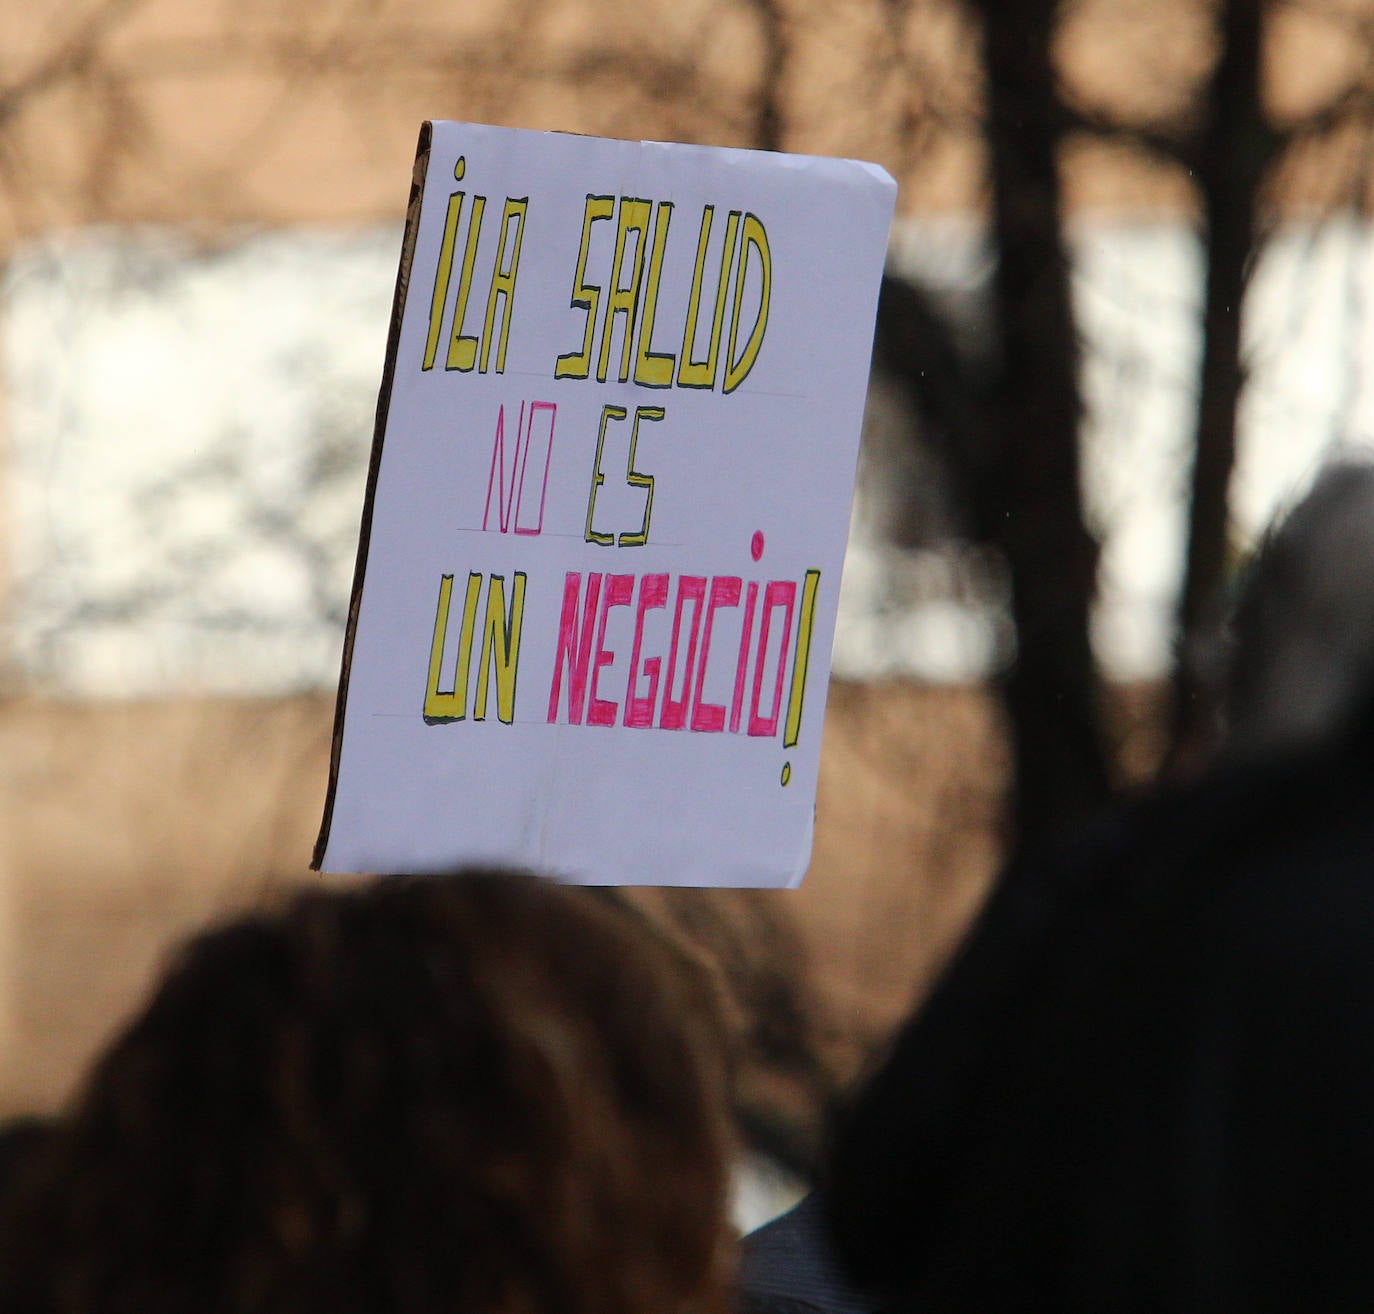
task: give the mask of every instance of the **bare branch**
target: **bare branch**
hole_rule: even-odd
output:
[[[0,87],[0,126],[18,114],[32,98],[88,71],[96,60],[110,31],[142,4],[144,0],[107,0],[93,17],[85,19],[77,31],[54,47],[42,62],[22,78],[6,87]]]

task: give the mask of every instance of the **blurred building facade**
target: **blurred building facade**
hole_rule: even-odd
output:
[[[416,130],[426,117],[852,156],[880,161],[901,183],[891,267],[920,282],[971,355],[989,349],[981,107],[975,33],[955,0],[479,0],[456,6],[429,0],[63,0],[33,0],[0,16],[0,892],[0,1110],[54,1102],[110,1021],[126,1012],[176,934],[303,872],[327,772],[329,694],[336,675]],[[1170,610],[1178,579],[1201,282],[1195,193],[1186,171],[1111,133],[1071,133],[1061,156],[1085,363],[1085,486],[1104,550],[1098,645],[1110,674],[1150,675],[1168,658]],[[854,1051],[896,1021],[966,923],[998,859],[1001,741],[980,690],[838,685],[831,699],[812,874],[789,905],[837,1038]],[[1235,500],[1238,548],[1274,505],[1297,492],[1321,454],[1374,433],[1361,367],[1369,348],[1368,134],[1352,128],[1297,148],[1265,204],[1279,228],[1251,289],[1251,374]],[[1004,588],[996,563],[967,543],[891,378],[873,379],[836,654],[841,674],[970,681],[1009,655]],[[1209,0],[1077,0],[1063,9],[1057,52],[1069,102],[1083,113],[1167,124],[1184,112],[1212,55]],[[1268,94],[1280,117],[1313,115],[1367,75],[1374,0],[1275,0]],[[759,944],[764,905],[742,901],[746,944]]]
[[[275,694],[328,687],[335,678],[404,201],[417,126],[428,117],[850,155],[881,161],[902,183],[891,264],[935,294],[965,339],[987,338],[978,77],[973,30],[957,3],[859,1],[843,6],[751,0],[581,5],[572,0],[462,6],[422,3],[181,6],[169,0],[105,0],[74,7],[45,0],[8,15],[0,100],[0,249],[6,257],[0,314],[5,444],[0,666],[6,686],[104,697],[180,691]],[[1201,272],[1186,177],[1136,150],[1071,136],[1064,158],[1077,302],[1085,345],[1085,497],[1104,547],[1097,644],[1108,675],[1151,678],[1166,670],[1181,552]],[[1363,196],[1349,191],[1357,143],[1337,140],[1296,159],[1274,204],[1285,225],[1258,273],[1247,325],[1253,362],[1234,506],[1242,544],[1332,448],[1370,442],[1374,417],[1358,365],[1373,346],[1367,308],[1374,256]],[[835,661],[841,674],[977,680],[1010,655],[997,573],[943,532],[906,414],[875,379]],[[1096,3],[1067,9],[1059,54],[1071,101],[1164,120],[1178,112],[1210,55],[1206,4]],[[1325,103],[1356,71],[1358,6],[1278,6],[1269,94],[1285,114]],[[911,544],[891,532],[893,518],[929,517]]]

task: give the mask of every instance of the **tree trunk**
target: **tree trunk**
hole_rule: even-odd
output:
[[[993,500],[995,537],[1009,564],[1018,655],[1002,689],[1013,742],[1016,826],[1020,838],[1033,839],[1102,806],[1110,792],[1107,756],[1100,727],[1097,683],[1089,636],[1089,610],[1095,587],[1097,545],[1085,527],[1080,498],[1078,352],[1064,243],[1057,155],[1060,116],[1050,49],[1058,10],[1055,0],[970,0],[982,23],[982,54],[986,83],[987,144],[997,262],[995,292],[1001,359],[994,415],[999,440]]]
[[[1219,601],[1227,564],[1230,478],[1235,459],[1237,406],[1245,379],[1241,334],[1241,310],[1255,249],[1257,198],[1277,142],[1263,110],[1260,80],[1265,0],[1225,0],[1220,13],[1219,55],[1208,90],[1196,165],[1205,229],[1206,283],[1185,575],[1178,611],[1179,659],[1175,668],[1169,760],[1176,769],[1210,748],[1217,711],[1199,665],[1200,648]]]

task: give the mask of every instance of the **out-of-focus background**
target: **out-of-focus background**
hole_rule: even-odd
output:
[[[1361,366],[1374,356],[1374,0],[465,0],[30,0],[0,17],[0,1113],[55,1108],[185,932],[304,880],[324,797],[333,697],[415,135],[424,118],[854,156],[881,162],[900,180],[898,215],[883,293],[825,737],[814,865],[796,893],[641,892],[628,896],[719,962],[740,1008],[742,1121],[756,1150],[804,1175],[827,1108],[932,981],[1015,837],[1044,835],[1161,770],[1183,770],[1209,750],[1226,592],[1271,515],[1300,495],[1323,459],[1374,444],[1374,395]]]

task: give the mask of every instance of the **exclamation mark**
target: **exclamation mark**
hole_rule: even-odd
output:
[[[784,748],[791,748],[798,745],[813,632],[816,601],[820,576],[820,570],[808,569],[805,576],[784,733]],[[791,777],[791,763],[785,761],[781,775],[781,785],[789,785]]]

